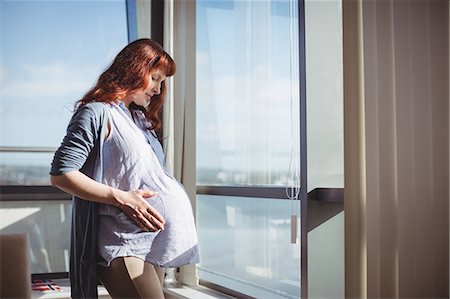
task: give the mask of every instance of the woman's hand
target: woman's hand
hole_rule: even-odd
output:
[[[115,189],[113,193],[117,201],[117,206],[144,231],[156,231],[160,229],[164,229],[165,220],[145,199],[156,195],[158,193],[151,191],[147,190],[127,191],[123,191]]]
[[[156,195],[155,192],[146,190],[128,191],[119,190],[97,182],[79,171],[73,171],[60,175],[51,176],[51,182],[53,186],[57,187],[66,192],[87,200],[117,206],[143,230],[148,231],[155,231],[160,229],[164,229],[165,219],[144,199]]]

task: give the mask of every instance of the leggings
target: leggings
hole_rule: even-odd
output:
[[[164,268],[152,265],[136,257],[121,257],[113,260],[109,267],[98,266],[98,275],[100,280],[105,287],[112,298],[117,299],[145,298],[150,299],[164,299],[162,287],[164,276]]]

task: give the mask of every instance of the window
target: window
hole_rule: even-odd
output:
[[[200,279],[257,298],[299,298],[301,291],[301,243],[291,244],[291,226],[297,230],[297,236],[300,241],[300,200],[287,200],[286,192],[294,185],[299,193],[300,155],[300,116],[298,22],[298,10],[297,1],[282,0],[274,1],[213,1],[201,0],[196,2],[197,45],[197,222],[201,259],[198,269]],[[290,220],[298,219],[297,225]]]
[[[31,198],[27,201],[2,201],[0,211],[0,234],[11,234],[24,233],[28,234],[30,249],[30,264],[32,273],[36,273],[67,272],[69,265],[69,252],[68,248],[70,232],[71,212],[71,202],[68,200],[54,200],[50,201],[30,200]]]
[[[286,184],[291,156],[298,157],[298,150],[291,155],[293,139],[298,142],[298,89],[297,34],[296,5],[291,1],[198,1],[197,8],[197,151],[197,183],[205,185],[275,185],[282,186]]]
[[[62,140],[69,120],[73,113],[74,103],[84,95],[120,49],[128,43],[126,0],[96,1],[7,1],[0,1],[0,27],[1,49],[0,72],[2,80],[0,99],[0,182],[1,193],[0,210],[0,234],[28,233],[30,242],[31,273],[68,272],[68,250],[70,226],[71,204],[67,195],[48,186],[50,165],[53,153]]]
[[[257,298],[300,298],[300,244],[291,244],[291,216],[293,207],[298,209],[298,201],[293,203],[289,200],[230,196],[197,195],[197,224],[199,236],[201,263],[198,268],[199,278]]]
[[[1,56],[2,92],[0,96],[0,111],[1,127],[0,135],[1,159],[0,184],[39,185],[48,184],[48,172],[53,152],[59,145],[64,135],[69,120],[73,112],[74,103],[83,96],[117,53],[128,42],[127,29],[126,3],[121,1],[1,1]]]

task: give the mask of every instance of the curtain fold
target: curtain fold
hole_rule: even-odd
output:
[[[196,5],[195,1],[166,0],[164,8],[164,47],[174,59],[177,65],[177,71],[174,77],[168,80],[168,96],[164,104],[163,127],[164,147],[166,159],[166,167],[183,185],[190,199],[195,217],[196,205],[196,127],[196,112],[196,41],[195,36],[196,32],[195,21]],[[186,265],[177,270],[176,277],[178,281],[193,285],[199,284],[195,265]]]
[[[345,168],[346,298],[448,298],[449,270],[449,98],[449,2],[445,0],[423,1],[408,1],[394,0],[376,1],[351,0],[343,2],[344,34],[344,112]]]

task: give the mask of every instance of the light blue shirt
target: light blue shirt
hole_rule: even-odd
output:
[[[55,153],[50,170],[50,175],[59,175],[78,170],[98,182],[103,182],[103,152],[104,140],[108,122],[109,112],[107,103],[91,102],[76,110],[68,125],[66,134],[60,146]],[[98,203],[73,196],[71,233],[70,240],[70,268],[71,298],[97,298],[97,265],[98,261],[99,207]],[[197,244],[178,256],[171,254],[172,260],[166,258],[166,265],[174,265],[188,261],[193,263],[198,262]],[[148,133],[144,133],[152,147],[161,168],[164,162],[161,146],[156,138],[149,138]],[[164,243],[153,242],[152,247],[166,247]],[[167,249],[163,248],[152,252],[162,252]],[[175,251],[179,248],[175,246]]]
[[[101,264],[108,265],[114,258],[128,256],[135,256],[152,264],[165,267],[177,267],[198,262],[197,238],[191,204],[189,199],[182,185],[177,182],[175,178],[165,171],[163,151],[158,139],[146,128],[150,125],[141,111],[137,110],[129,111],[122,102],[108,105],[109,120],[111,128],[109,135],[104,142],[103,151],[103,184],[125,191],[143,189],[155,191],[159,194],[146,199],[165,219],[165,230],[153,232],[143,231],[127,216],[119,208],[109,205],[101,204],[99,208],[99,226],[98,251],[103,260]]]

